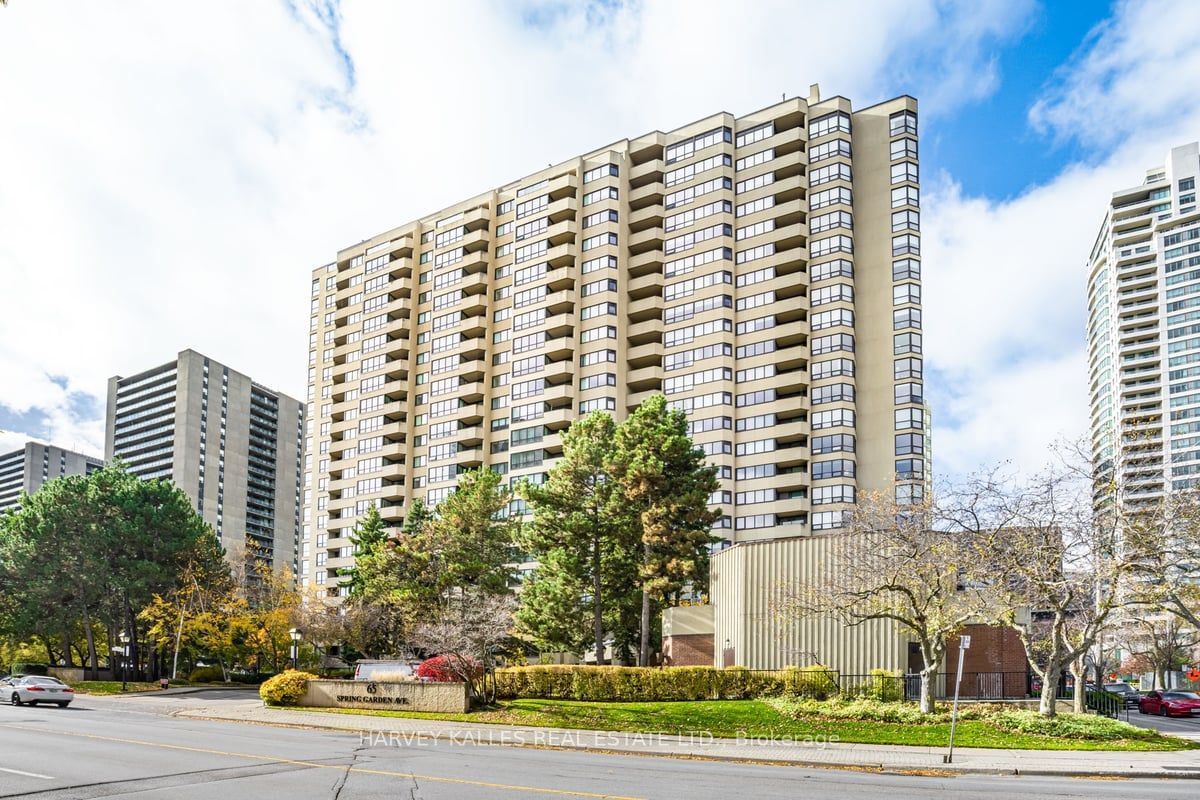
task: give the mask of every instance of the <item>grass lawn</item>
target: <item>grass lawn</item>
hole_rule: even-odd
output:
[[[315,708],[299,710],[475,723],[651,733],[708,733],[717,738],[758,737],[836,737],[837,741],[858,743],[942,746],[948,745],[950,723],[942,721],[922,724],[792,716],[779,711],[767,702],[756,700],[734,700],[682,702],[585,702],[520,698],[467,714]],[[1137,738],[1077,739],[1008,731],[982,720],[960,720],[956,732],[956,746],[1013,749],[1160,751],[1188,749],[1198,746],[1184,740],[1139,732]]]
[[[78,694],[105,695],[121,694],[122,681],[82,681],[70,684]],[[158,683],[129,681],[127,685],[129,692],[142,692],[160,689]]]

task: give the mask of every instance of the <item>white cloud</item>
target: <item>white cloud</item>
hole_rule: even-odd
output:
[[[944,474],[966,473],[983,464],[1007,460],[1029,469],[1042,465],[1048,444],[1086,434],[1088,422],[1084,349],[1086,262],[1112,191],[1141,183],[1146,170],[1162,163],[1168,149],[1200,137],[1200,96],[1182,75],[1200,73],[1200,5],[1185,0],[1173,3],[1122,4],[1112,19],[1095,32],[1083,49],[1031,111],[1031,120],[1062,138],[1077,138],[1085,145],[1106,147],[1093,163],[1070,164],[1051,180],[1003,203],[964,195],[948,175],[927,188],[924,199],[925,315],[933,401],[935,469]],[[1189,58],[1174,57],[1190,47]]]
[[[1076,138],[1089,145],[1117,146],[1131,138],[1151,135],[1157,127],[1174,128],[1197,107],[1195,78],[1200,72],[1200,5],[1190,0],[1121,0],[1112,16],[1090,34],[1087,44],[1061,72],[1059,81],[1030,110],[1030,120],[1037,128],[1063,139]]]
[[[995,87],[993,44],[1020,31],[1033,13],[1030,0],[968,4],[849,2],[835,4],[674,2],[592,4],[471,2],[306,4],[232,3],[146,3],[135,7],[15,0],[0,12],[0,108],[4,109],[5,145],[0,151],[0,412],[40,411],[48,415],[47,438],[102,447],[101,420],[78,411],[77,392],[103,402],[106,378],[164,362],[185,346],[200,350],[281,390],[303,395],[309,271],[351,243],[582,150],[651,129],[667,129],[719,109],[743,113],[820,82],[825,94],[845,94],[861,105],[881,100],[900,75],[908,91],[922,99],[926,119],[983,97]],[[340,14],[340,44],[355,69],[352,84],[327,22]]]

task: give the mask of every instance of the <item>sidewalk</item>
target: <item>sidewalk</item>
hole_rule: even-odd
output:
[[[1055,776],[1182,778],[1200,779],[1200,750],[1170,752],[1052,751],[956,749],[953,764],[942,763],[945,748],[751,739],[714,739],[699,735],[685,736],[470,724],[428,720],[275,709],[241,702],[195,707],[177,712],[180,717],[356,732],[364,746],[418,746],[425,744],[525,746],[648,756],[760,762],[795,766],[836,767],[893,772],[944,772]]]

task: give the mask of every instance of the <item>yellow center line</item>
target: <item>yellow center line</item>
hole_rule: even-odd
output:
[[[21,730],[57,736],[65,736],[157,748],[254,760],[312,768],[328,769],[380,776],[396,777],[513,791],[604,800],[646,800],[641,798],[562,789],[507,784],[467,779],[402,772],[343,765],[337,765],[258,754],[244,753],[107,736],[77,732],[58,731],[41,728],[9,724],[0,724],[0,730],[7,729]]]

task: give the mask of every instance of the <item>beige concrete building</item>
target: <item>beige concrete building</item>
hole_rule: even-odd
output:
[[[132,376],[109,379],[106,419],[106,459],[122,458],[130,472],[144,479],[166,478],[175,482],[192,500],[200,514],[212,526],[228,552],[243,552],[249,539],[260,558],[269,559],[275,568],[294,567],[299,533],[300,474],[304,405],[291,397],[263,387],[249,377],[192,350],[184,350],[174,360]]]
[[[102,467],[104,462],[100,458],[86,455],[52,445],[30,441],[23,448],[0,455],[0,512],[18,507],[21,493],[33,494],[47,481],[66,476],[87,474]]]
[[[719,112],[665,133],[658,130],[584,153],[348,247],[312,274],[302,576],[339,594],[337,570],[353,563],[348,533],[371,505],[396,526],[416,496],[435,504],[449,494],[461,470],[485,465],[511,478],[542,479],[561,452],[561,434],[578,416],[600,408],[620,418],[657,391],[689,415],[693,436],[720,471],[721,488],[710,500],[722,515],[714,532],[728,544],[835,532],[857,491],[867,487],[920,497],[929,478],[922,370],[920,251],[916,100],[905,96],[856,111],[845,97],[821,99],[814,85],[807,99],[793,98],[741,117]]]
[[[1141,183],[1113,193],[1089,259],[1088,301],[1088,345],[1092,445],[1096,461],[1114,471],[1116,480],[1127,502],[1151,501],[1168,491],[1195,487],[1200,473],[1200,310],[1200,243],[1200,207],[1196,202],[1196,185],[1200,177],[1200,146],[1195,142],[1171,149],[1163,165],[1149,169]]]

